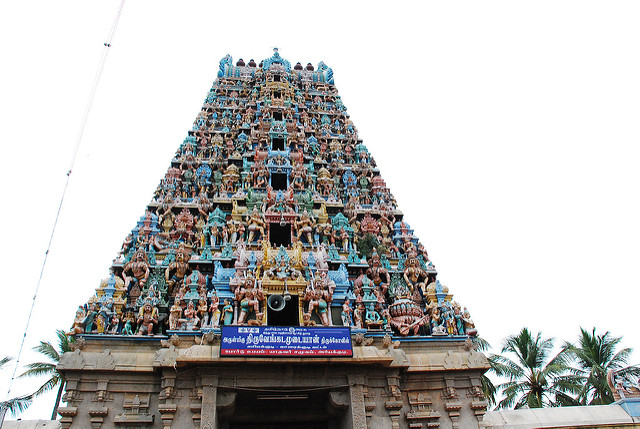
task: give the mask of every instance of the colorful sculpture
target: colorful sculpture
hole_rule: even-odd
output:
[[[71,331],[72,335],[154,335],[169,330],[218,329],[219,325],[244,324],[270,324],[266,297],[298,295],[298,299],[287,301],[286,305],[298,305],[290,325],[339,324],[365,330],[391,329],[395,335],[476,335],[477,331],[467,309],[453,302],[448,289],[437,280],[437,273],[425,249],[411,229],[354,126],[335,87],[332,70],[322,62],[316,67],[291,64],[276,52],[257,66],[256,61],[234,63],[229,55],[221,61],[219,74],[192,128],[180,146],[166,174],[112,266],[115,281],[101,284],[95,295],[76,314]]]

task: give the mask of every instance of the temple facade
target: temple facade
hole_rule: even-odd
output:
[[[488,367],[485,357],[475,349],[476,328],[466,307],[456,302],[448,288],[441,283],[426,250],[405,219],[366,146],[359,137],[334,84],[333,70],[325,64],[292,65],[276,51],[259,63],[223,57],[217,76],[197,117],[139,221],[127,237],[110,270],[89,301],[79,306],[70,332],[75,338],[74,351],[63,356],[59,367],[66,379],[65,406],[59,410],[62,427],[217,428],[478,428],[487,405],[481,389],[481,375]]]

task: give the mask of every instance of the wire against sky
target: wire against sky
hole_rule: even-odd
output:
[[[118,24],[126,0],[122,0],[110,30],[106,41],[104,44],[103,51],[93,83],[89,97],[81,123],[80,128],[69,166],[66,175],[66,179],[62,194],[52,229],[38,280],[32,300],[30,309],[23,335],[7,392],[7,398],[10,397],[12,386],[19,364],[26,336],[29,328],[30,322],[49,254],[64,201],[70,179],[84,132],[87,121],[93,102],[95,95],[105,64]],[[4,410],[0,410],[0,429],[1,429],[4,418]]]

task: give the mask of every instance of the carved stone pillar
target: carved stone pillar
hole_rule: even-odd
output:
[[[445,401],[445,410],[447,411],[452,422],[452,428],[459,428],[459,423],[460,411],[462,407],[462,404],[459,400],[459,396],[457,392],[452,378],[445,378],[445,384],[446,386],[443,390],[442,397]]]
[[[202,399],[201,416],[200,429],[212,429],[216,428],[217,418],[217,389],[219,380],[219,376],[215,375],[202,375]]]
[[[388,395],[389,399],[385,403],[385,407],[388,412],[392,422],[392,429],[400,429],[400,419],[401,413],[400,411],[403,406],[402,395],[400,388],[400,379],[399,375],[387,375]]]
[[[62,429],[68,429],[73,422],[73,418],[77,415],[77,411],[78,411],[77,407],[58,407],[58,413],[61,417],[61,423]]]
[[[375,395],[371,394],[368,387],[365,386],[364,389],[365,405],[365,409],[367,420],[367,424],[369,424],[370,419],[373,415],[373,411],[376,407]]]
[[[108,413],[108,407],[95,407],[88,410],[90,417],[91,424],[92,429],[99,429],[104,422],[104,418]]]
[[[65,392],[62,398],[64,402],[66,402],[68,407],[58,407],[58,413],[61,417],[61,425],[63,429],[69,428],[72,423],[74,418],[77,414],[78,410],[77,406],[81,403],[77,389],[78,387],[78,379],[74,377],[73,378],[69,377],[66,381],[65,388]],[[80,353],[78,349],[78,354],[73,353],[74,357]]]
[[[488,403],[484,395],[479,378],[471,379],[472,388],[469,388],[467,396],[473,399],[471,400],[470,407],[473,411],[476,418],[479,423],[481,422],[488,406]]]
[[[355,429],[367,429],[366,419],[365,402],[364,393],[365,377],[362,375],[349,375],[348,377],[350,400],[351,416],[351,427]]]
[[[161,391],[158,398],[160,402],[158,406],[158,411],[160,412],[163,425],[163,429],[170,429],[174,417],[177,410],[177,406],[174,402],[174,398],[176,394],[175,388],[176,374],[175,370],[165,368],[163,371],[161,383]]]
[[[177,404],[158,404],[158,410],[161,415],[161,417],[163,424],[163,429],[170,429],[174,417],[177,410]]]
[[[401,429],[399,424],[401,413],[400,411],[403,405],[402,401],[391,400],[385,402],[385,408],[387,409],[392,422],[391,429]]]
[[[201,404],[193,403],[191,403],[189,407],[192,413],[192,418],[194,425],[194,427],[200,427],[201,419]]]

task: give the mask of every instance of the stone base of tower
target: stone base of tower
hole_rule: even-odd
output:
[[[67,406],[60,409],[62,428],[190,428],[305,428],[471,428],[479,426],[487,404],[482,395],[480,376],[488,367],[486,359],[473,349],[471,342],[463,337],[440,339],[404,339],[400,341],[390,337],[365,337],[361,334],[353,335],[353,358],[240,358],[220,357],[220,338],[214,334],[173,337],[166,339],[146,337],[80,337],[76,351],[64,355],[58,368],[67,380],[65,399]]]

